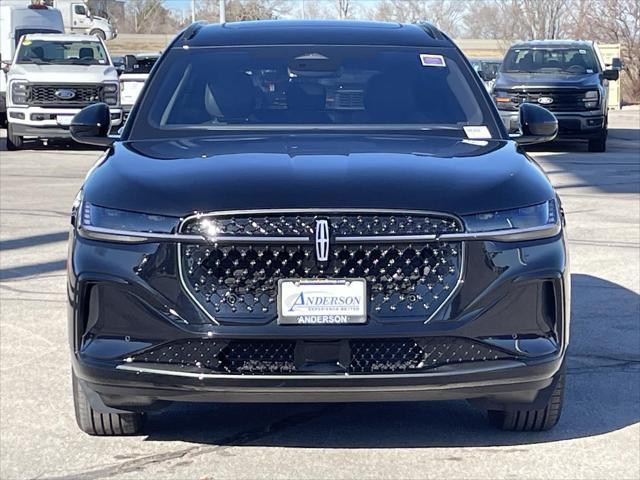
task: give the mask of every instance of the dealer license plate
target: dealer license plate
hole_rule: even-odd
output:
[[[360,324],[366,322],[366,281],[362,279],[316,279],[312,280],[292,279],[284,279],[279,281],[278,298],[278,323],[283,324]]]

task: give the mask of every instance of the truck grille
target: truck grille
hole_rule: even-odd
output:
[[[282,279],[363,278],[367,283],[369,315],[383,319],[387,317],[420,317],[425,320],[439,309],[458,283],[461,274],[463,245],[459,242],[437,241],[429,236],[462,231],[461,225],[454,218],[429,215],[341,215],[197,217],[182,225],[182,233],[204,235],[213,229],[220,239],[230,235],[237,241],[188,244],[178,246],[184,288],[209,315],[217,320],[236,318],[268,321],[278,315],[276,305],[278,281]],[[328,260],[317,261],[314,240],[315,221],[319,219],[328,220],[331,239]]]
[[[187,371],[196,371],[204,373],[216,373],[250,375],[320,373],[378,374],[397,373],[416,373],[445,365],[489,361],[512,358],[508,353],[467,337],[438,337],[340,340],[342,348],[333,361],[327,361],[335,367],[331,373],[309,364],[305,357],[305,347],[309,345],[319,345],[324,342],[307,342],[299,340],[229,340],[197,339],[177,341],[151,348],[125,360],[129,362],[174,366]]]
[[[541,105],[551,111],[586,111],[585,103],[583,100],[587,90],[550,91],[541,90],[537,91],[520,92],[516,91],[507,92],[515,106],[524,103],[530,103],[539,104],[539,99],[542,97],[552,98],[553,102],[549,104],[543,104]]]
[[[28,103],[32,105],[61,106],[82,106],[101,101],[102,95],[102,85],[32,85],[29,86]],[[73,92],[74,96],[71,98],[62,98],[55,93],[63,90]]]

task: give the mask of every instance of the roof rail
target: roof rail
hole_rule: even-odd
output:
[[[192,39],[203,26],[208,23],[204,21],[196,21],[184,29],[179,39],[185,42]]]
[[[446,38],[441,31],[430,22],[421,22],[416,23],[420,27],[432,38],[442,40]]]

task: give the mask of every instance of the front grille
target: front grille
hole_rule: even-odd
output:
[[[305,358],[305,346],[323,343],[291,340],[229,340],[195,339],[174,342],[154,347],[127,359],[127,362],[144,363],[173,366],[188,371],[211,373],[250,375],[328,373],[320,368],[316,372]],[[465,338],[441,337],[345,340],[347,360],[341,368],[337,368],[331,373],[368,374],[417,373],[445,365],[499,360],[513,358],[510,354],[481,342]],[[345,349],[337,349],[334,364],[339,364],[339,356],[344,356]]]
[[[240,243],[185,244],[180,247],[181,270],[185,288],[209,315],[217,319],[237,317],[267,320],[276,317],[278,281],[282,279],[349,278],[362,278],[367,281],[369,315],[380,317],[429,317],[441,306],[458,282],[462,267],[462,246],[461,242],[406,240],[390,241],[388,237],[414,235],[433,235],[458,232],[462,230],[457,220],[446,217],[428,216],[331,215],[327,217],[306,215],[302,216],[206,217],[194,218],[183,226],[182,233],[204,235],[212,228],[218,236],[230,235],[245,239]],[[316,259],[313,237],[315,219],[328,219],[332,238],[328,261],[321,262]],[[297,241],[278,241],[279,236]],[[263,237],[270,237],[270,243],[260,241]],[[339,239],[349,239],[349,243],[341,243]],[[243,237],[256,238],[254,242]]]
[[[508,95],[514,104],[518,105],[524,103],[530,103],[539,104],[539,99],[542,97],[552,98],[553,103],[541,105],[551,111],[586,111],[585,103],[583,100],[587,90],[551,91],[538,90],[538,91],[517,92],[519,91],[509,92]]]
[[[75,106],[86,105],[101,101],[102,93],[102,85],[35,85],[31,84],[29,88],[28,103],[32,105],[63,106]],[[63,90],[68,90],[74,93],[73,98],[66,99],[60,97],[55,93]]]

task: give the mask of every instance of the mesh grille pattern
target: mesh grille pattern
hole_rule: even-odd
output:
[[[84,105],[101,101],[101,95],[102,87],[99,85],[86,85],[82,86],[76,85],[57,85],[53,86],[37,85],[30,85],[30,94],[28,103],[35,105]],[[62,99],[55,95],[55,92],[62,89],[65,90],[72,90],[76,95],[70,99]]]
[[[318,263],[315,258],[314,246],[310,244],[292,245],[185,245],[182,250],[182,268],[187,288],[212,316],[241,315],[252,317],[274,317],[277,313],[276,303],[278,280],[286,278],[364,278],[367,282],[370,314],[381,316],[428,316],[440,306],[459,280],[461,265],[461,243],[434,242],[425,244],[352,244],[333,247],[328,262]]]
[[[184,340],[158,346],[131,358],[133,362],[174,365],[190,370],[235,374],[257,375],[278,374],[296,374],[298,369],[296,359],[296,340],[209,340]],[[363,340],[349,340],[350,362],[344,372],[354,374],[401,373],[419,372],[444,365],[488,361],[511,358],[507,353],[474,340],[457,337],[432,337],[426,338],[377,339]]]
[[[249,236],[309,236],[314,233],[315,219],[322,218],[328,220],[331,234],[337,236],[406,235],[421,235],[441,233],[456,233],[462,231],[461,225],[457,220],[447,217],[431,215],[393,215],[353,214],[321,216],[317,215],[286,215],[270,215],[203,217],[199,219],[195,219],[183,227],[183,232],[189,234],[206,234],[213,229],[218,235]]]

